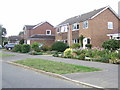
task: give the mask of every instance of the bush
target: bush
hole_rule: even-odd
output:
[[[73,44],[72,44],[71,48],[76,49],[80,47],[80,44],[79,43],[75,43]]]
[[[90,49],[92,48],[92,44],[86,44],[85,46]]]
[[[40,48],[44,51],[50,51],[51,49],[51,47],[49,47],[46,45],[45,45]]]
[[[71,58],[72,56],[72,49],[69,48],[64,51],[64,56],[68,58]]]
[[[109,63],[109,57],[103,57],[94,59],[92,60],[94,61],[100,62]]]
[[[63,57],[63,53],[61,52],[56,52],[52,55],[55,57]]]
[[[37,51],[39,48],[39,43],[38,42],[34,42],[33,44],[32,42],[31,48],[35,51]]]
[[[56,41],[52,46],[52,50],[59,51],[57,52],[62,52],[68,47],[67,44],[59,41]]]
[[[81,56],[80,54],[78,59],[81,60],[85,60],[85,54],[81,54]]]
[[[14,46],[13,51],[16,52],[21,52],[21,49],[22,45],[20,44],[18,44]]]
[[[23,44],[21,49],[22,53],[26,53],[30,52],[30,45],[28,44]]]
[[[108,41],[103,42],[102,47],[109,50],[116,50],[120,48],[120,40],[116,40],[112,39],[110,40],[106,40]]]

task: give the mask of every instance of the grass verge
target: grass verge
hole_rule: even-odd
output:
[[[0,53],[0,57],[4,57],[15,56],[15,55],[8,54]]]
[[[77,65],[69,64],[61,62],[49,61],[41,59],[24,59],[26,60],[14,61],[14,63],[16,63],[21,64],[27,66],[37,69],[47,71],[45,72],[50,72],[60,74],[74,73],[81,72],[90,72],[97,71],[101,71],[101,69],[93,68],[94,67],[89,67]]]

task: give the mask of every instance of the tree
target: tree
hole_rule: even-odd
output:
[[[2,46],[5,38],[6,33],[7,34],[6,28],[2,27],[2,25],[0,25],[0,37],[1,41],[0,39],[0,43]]]
[[[120,48],[120,40],[117,40],[112,39],[108,40],[104,42],[103,41],[102,47],[109,50],[116,50]]]
[[[24,39],[21,39],[19,43],[20,44],[24,44]]]

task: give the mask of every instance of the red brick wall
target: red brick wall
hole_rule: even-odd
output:
[[[42,39],[44,40],[30,40],[30,44],[31,44],[35,42],[43,43],[48,46],[52,46],[54,42],[54,40],[46,40]]]
[[[46,34],[46,30],[51,30],[51,34],[54,35],[55,35],[55,31],[54,27],[50,25],[50,24],[46,22],[46,23],[43,24],[32,30],[30,30],[30,35],[39,34]]]
[[[92,47],[97,47],[97,46],[101,47],[103,42],[106,40],[110,39],[109,38],[107,35],[107,34],[114,33],[118,33],[118,22],[120,23],[120,20],[108,9],[106,10],[94,18],[88,21],[89,22],[88,29],[83,29],[83,22],[80,22],[80,28],[78,34],[79,32],[79,36],[83,35],[83,36],[91,39],[91,44],[94,46]],[[77,33],[75,34],[73,30],[72,32],[72,25],[70,25],[70,37],[69,41],[70,39],[69,45],[71,45],[73,43],[72,40],[74,38],[78,35]],[[113,28],[112,30],[108,30],[108,22],[113,22]],[[56,40],[62,40],[62,35],[60,35],[56,33]],[[120,24],[119,25],[120,28]]]

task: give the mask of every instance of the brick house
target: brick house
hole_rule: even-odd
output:
[[[107,35],[107,34],[118,33],[118,27],[120,27],[118,24],[119,22],[120,24],[120,20],[118,16],[113,9],[109,6],[105,7],[104,7],[90,12],[73,17],[68,19],[64,21],[58,25],[56,27],[56,39],[54,40],[58,41],[62,41],[69,44],[70,45],[72,45],[74,43],[79,43],[79,38],[82,34],[85,37],[83,41],[83,46],[84,48],[86,44],[92,44],[93,47],[101,47],[103,42],[106,40],[110,39],[109,38]]]
[[[54,26],[49,23],[46,21],[44,22],[42,22],[36,25],[25,25],[23,29],[24,31],[24,35],[25,43],[28,44],[32,44],[34,42],[38,42],[48,46],[50,46],[54,43],[55,39],[55,31]]]

